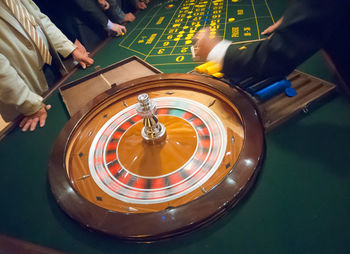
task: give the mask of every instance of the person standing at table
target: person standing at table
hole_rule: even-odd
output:
[[[121,0],[97,0],[100,6],[105,12],[108,18],[113,22],[120,24],[124,24],[130,22],[134,22],[135,18],[134,14],[130,12],[126,13],[122,10],[122,4],[123,4]]]
[[[100,5],[98,0],[64,0],[56,1],[54,5],[53,5],[51,0],[33,0],[40,7],[71,41],[78,40],[85,46],[88,51],[92,51],[109,36],[121,36],[127,32],[126,27],[117,23],[114,21],[110,20]]]
[[[0,114],[6,122],[13,121],[20,115],[24,116],[20,124],[23,131],[29,130],[33,132],[39,123],[40,127],[44,127],[47,116],[47,110],[51,107],[42,102],[43,98],[41,96],[49,89],[43,71],[44,64],[50,65],[57,56],[55,55],[56,51],[64,57],[71,55],[84,68],[92,64],[93,60],[88,55],[85,49],[81,44],[77,46],[67,39],[63,33],[51,22],[47,16],[42,13],[32,0],[0,0],[0,106]]]
[[[287,75],[316,52],[321,49],[325,50],[340,75],[341,80],[340,84],[346,92],[350,95],[350,60],[348,56],[350,49],[350,38],[346,29],[350,24],[350,2],[341,0],[293,0],[290,4],[284,14],[282,19],[262,33],[265,34],[273,32],[267,39],[261,41],[244,44],[234,45],[230,41],[222,40],[218,37],[210,38],[210,33],[208,29],[198,33],[195,37],[196,43],[194,47],[196,57],[203,61],[216,61],[223,65],[223,73],[239,84],[249,84],[248,80],[254,81],[258,81],[275,76]]]
[[[73,12],[73,16],[77,17],[81,20],[87,24],[91,24],[94,29],[98,29],[102,31],[107,31],[108,35],[120,36],[126,33],[127,31],[125,26],[112,22],[104,12],[103,8],[102,8],[97,0],[74,0],[66,3],[71,2],[71,11]]]

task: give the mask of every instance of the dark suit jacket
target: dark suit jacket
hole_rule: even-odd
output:
[[[350,6],[349,1],[343,0],[296,0],[291,2],[289,7],[285,12],[282,24],[278,27],[270,38],[266,40],[254,43],[247,44],[245,49],[241,49],[242,45],[231,45],[228,50],[224,58],[223,72],[234,80],[234,82],[240,82],[248,79],[252,77],[256,81],[265,79],[272,76],[277,76],[286,75],[293,71],[296,67],[322,48],[326,50],[332,60],[346,83],[350,86],[350,69],[349,58],[350,42],[349,38],[350,12]]]
[[[58,1],[44,0],[34,0],[38,5],[64,33],[69,39],[73,41],[77,39],[85,46],[88,51],[91,51],[107,37],[107,26],[108,18],[104,12],[100,7],[97,0],[62,0]]]

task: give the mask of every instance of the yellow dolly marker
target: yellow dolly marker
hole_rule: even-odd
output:
[[[211,75],[217,78],[221,78],[225,75],[223,74],[224,73],[218,72]]]
[[[195,67],[194,70],[197,72],[201,73],[205,73],[206,68],[207,68],[216,64],[216,63],[212,61],[208,61],[210,62],[207,62],[201,65]]]
[[[220,72],[222,68],[221,64],[216,63],[216,64],[213,65],[206,68],[205,71],[206,74],[211,75],[215,73]]]

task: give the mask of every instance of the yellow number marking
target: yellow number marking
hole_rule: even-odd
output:
[[[176,62],[180,62],[184,60],[184,56],[179,56],[176,58]]]

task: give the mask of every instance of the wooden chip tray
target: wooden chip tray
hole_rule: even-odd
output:
[[[100,94],[112,87],[130,80],[150,75],[162,73],[162,72],[136,56],[132,56],[121,61],[99,70],[91,74],[60,87],[59,90],[70,116],[74,115],[78,111],[88,102]]]

